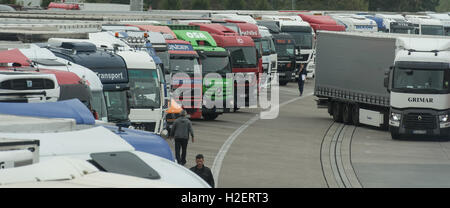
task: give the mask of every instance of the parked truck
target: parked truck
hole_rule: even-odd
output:
[[[450,40],[440,36],[426,36],[374,33],[370,34],[358,33],[351,33],[321,32],[318,37],[315,94],[318,98],[318,107],[328,108],[328,113],[333,116],[333,121],[356,125],[363,124],[389,129],[393,139],[397,139],[407,136],[441,136],[448,137],[450,133],[450,123],[448,119],[450,106],[448,97],[450,76],[449,64],[450,56]]]
[[[202,115],[205,120],[215,120],[220,114],[229,112],[233,106],[232,100],[233,87],[233,83],[231,79],[227,79],[227,74],[232,73],[230,54],[226,49],[217,46],[217,44],[210,34],[204,31],[200,31],[199,26],[177,25],[168,25],[176,35],[178,39],[190,42],[194,50],[198,53],[202,66],[203,88],[203,95],[204,101],[202,107]],[[207,78],[209,73],[216,73],[220,75],[222,79],[221,84],[212,84],[212,78]],[[216,103],[222,103],[218,107]]]
[[[407,21],[404,16],[400,15],[384,14],[376,14],[375,17],[381,18],[383,21],[383,28],[385,28],[378,31],[389,33],[394,33],[413,34],[414,32],[414,25],[410,22]]]
[[[285,32],[288,33],[294,37],[296,46],[299,47],[300,55],[296,57],[296,71],[299,71],[301,64],[308,65],[313,56],[315,49],[315,39],[314,41],[315,34],[313,29],[308,22],[302,20],[300,16],[262,16],[262,20],[266,20],[275,21],[280,28],[281,32]],[[298,78],[294,71],[292,79]]]
[[[129,103],[128,99],[130,96],[129,90],[130,88],[127,68],[124,60],[119,56],[109,51],[97,50],[97,48],[94,44],[87,42],[70,42],[70,40],[51,38],[49,41],[49,45],[48,49],[53,52],[56,56],[78,64],[90,69],[95,72],[100,79],[103,85],[103,91],[105,98],[109,122],[121,124],[128,127],[130,125],[129,114]]]
[[[257,93],[258,80],[256,78],[259,72],[258,65],[258,57],[256,48],[253,40],[249,37],[240,35],[233,30],[220,24],[213,23],[209,24],[199,23],[191,23],[189,24],[199,26],[201,31],[205,31],[211,34],[218,46],[225,48],[231,53],[232,67],[232,73],[237,74],[250,75],[250,79],[244,81],[246,83],[234,82],[234,99],[235,111],[242,107],[249,106],[250,104],[251,97],[256,97]],[[245,100],[245,104],[241,106],[238,102],[238,97]],[[245,88],[245,93],[239,93],[238,87]]]
[[[293,77],[295,73],[296,65],[296,58],[299,54],[296,54],[295,40],[293,36],[287,33],[280,33],[278,34],[273,34],[273,38],[278,58],[278,66],[279,84],[283,86],[287,84]]]

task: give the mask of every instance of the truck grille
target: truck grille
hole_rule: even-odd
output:
[[[429,114],[407,114],[404,119],[404,127],[407,129],[434,129],[436,126],[436,117]]]
[[[7,80],[0,83],[0,89],[13,90],[34,90],[47,89],[51,89],[55,88],[55,84],[52,80],[46,79],[31,78],[29,79],[17,79]]]

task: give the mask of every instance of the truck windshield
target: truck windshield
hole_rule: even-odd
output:
[[[309,32],[310,33],[304,32],[289,32],[293,37],[294,38],[297,45],[300,45],[301,49],[312,49],[312,45],[313,35]]]
[[[161,63],[162,62],[164,66],[163,70],[165,74],[169,74],[170,72],[170,68],[169,59],[170,61],[169,53],[166,51],[162,52],[156,52],[157,56],[161,59]]]
[[[91,104],[92,108],[98,113],[99,119],[106,122],[107,120],[107,112],[106,105],[103,92],[104,91],[101,90],[97,91],[92,91]]]
[[[209,73],[214,72],[224,75],[227,73],[231,73],[232,71],[230,63],[228,57],[223,57],[209,56],[205,59],[202,59],[202,69],[203,73]]]
[[[445,32],[444,30],[445,34],[444,35],[446,36],[450,36],[450,27],[446,27],[444,28]]]
[[[263,54],[261,53],[262,51],[262,43],[260,39],[255,39],[254,41],[256,49],[257,49],[260,54]]]
[[[391,32],[392,33],[408,34],[412,33],[413,29],[414,28],[398,28],[392,27]]]
[[[270,55],[273,50],[271,43],[271,40],[267,39],[263,39],[261,42],[262,52],[263,55]]]
[[[394,75],[393,89],[397,89],[405,91],[429,91],[431,90],[436,91],[440,91],[444,90],[447,91],[450,80],[444,79],[444,70],[420,69],[395,68]]]
[[[282,57],[290,57],[296,55],[294,54],[294,50],[295,46],[292,44],[275,44],[277,55],[277,56]]]
[[[170,59],[170,72],[175,73],[179,72],[194,73],[194,69],[200,65],[195,57],[185,57],[181,56],[179,57],[178,57]]]
[[[235,68],[249,68],[256,67],[257,63],[256,52],[255,47],[227,47],[231,54],[232,60],[232,67]]]
[[[107,110],[108,112],[108,120],[115,123],[120,122],[127,121],[128,119],[128,111],[127,100],[126,91],[104,91],[105,98]]]
[[[128,74],[129,72],[129,78],[131,95],[130,102],[130,108],[148,108],[152,109],[156,108],[160,108],[161,101],[160,88],[158,77],[157,70],[141,69],[129,69]]]
[[[443,26],[435,25],[422,25],[421,27],[422,35],[434,35],[443,36],[444,34],[444,30]]]

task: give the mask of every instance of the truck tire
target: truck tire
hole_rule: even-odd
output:
[[[205,113],[202,115],[204,119],[205,120],[209,121],[214,120],[218,117],[219,114],[215,113]]]
[[[359,120],[359,105],[355,104],[354,106],[353,104],[352,111],[352,121],[353,125],[358,126],[360,125]]]
[[[330,116],[334,115],[333,114],[333,102],[328,102],[327,105],[327,109]]]
[[[389,117],[388,115],[390,114],[386,113],[383,113],[383,124],[381,125],[381,129],[386,131],[389,130]]]
[[[333,120],[336,122],[340,122],[338,123],[342,122],[343,117],[342,114],[342,103],[338,102],[333,102]]]
[[[401,138],[402,137],[398,134],[391,131],[391,138],[394,140],[400,140]]]
[[[346,124],[350,124],[351,126],[352,122],[352,105],[348,103],[344,103],[342,104],[343,106],[343,114],[342,112],[343,119],[343,123]]]

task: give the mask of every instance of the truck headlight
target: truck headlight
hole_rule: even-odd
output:
[[[448,114],[444,114],[446,115],[439,115],[439,121],[442,123],[448,122],[449,121],[448,117],[449,118]]]
[[[400,121],[401,119],[401,114],[397,113],[391,113],[390,116],[390,120],[395,121]]]

